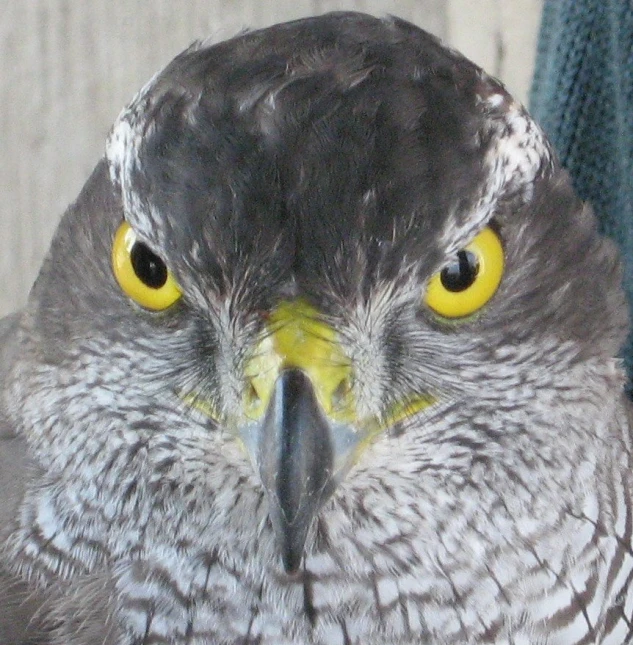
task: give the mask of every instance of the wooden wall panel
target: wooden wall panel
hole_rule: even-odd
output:
[[[446,0],[447,41],[492,74],[502,79],[512,93],[522,100],[526,101],[532,76],[535,50],[543,0]]]

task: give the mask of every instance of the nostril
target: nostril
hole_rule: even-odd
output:
[[[351,375],[341,380],[332,393],[331,400],[333,410],[334,409],[339,409],[349,405],[349,399],[353,386],[353,381]]]
[[[247,405],[251,407],[257,405],[261,402],[261,398],[255,386],[252,381],[249,381],[245,393],[245,400]]]

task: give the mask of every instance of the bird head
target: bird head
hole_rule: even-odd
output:
[[[29,304],[29,336],[38,367],[23,368],[45,393],[36,403],[23,393],[15,397],[24,414],[34,420],[30,438],[43,463],[86,489],[110,486],[117,522],[140,523],[125,506],[142,488],[158,507],[167,506],[166,487],[215,518],[260,511],[258,504],[240,506],[243,493],[265,501],[264,535],[269,524],[286,572],[298,570],[316,520],[353,499],[352,490],[372,482],[386,494],[374,513],[387,518],[394,500],[432,498],[439,510],[450,479],[466,476],[475,463],[518,454],[509,416],[530,409],[580,365],[613,363],[626,326],[615,250],[597,234],[590,210],[579,202],[539,127],[497,81],[429,35],[400,20],[341,13],[246,33],[221,44],[199,43],[186,50],[145,86],[118,118],[108,139],[106,155],[61,224]],[[535,454],[550,440],[534,437]],[[101,505],[96,491],[90,504]]]

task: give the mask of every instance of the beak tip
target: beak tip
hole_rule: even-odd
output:
[[[303,556],[303,552],[298,552],[294,550],[283,551],[282,558],[282,562],[284,570],[287,575],[292,576],[296,574],[299,570]]]
[[[286,521],[281,510],[277,507],[271,510],[270,516],[273,523],[273,527],[276,535],[283,568],[286,574],[291,576],[297,573],[301,565],[303,558],[305,545],[312,517],[305,517],[300,521],[291,522]]]

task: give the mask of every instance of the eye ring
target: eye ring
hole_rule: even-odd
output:
[[[499,287],[504,271],[504,252],[500,238],[494,230],[488,226],[481,231],[464,249],[460,250],[452,262],[433,275],[429,281],[424,298],[426,305],[439,316],[450,319],[464,318],[480,310],[493,296]]]
[[[167,267],[164,261],[158,256],[144,243],[137,239],[136,233],[125,220],[119,227],[115,234],[112,249],[112,266],[114,275],[120,287],[125,294],[144,308],[156,311],[165,310],[179,300],[182,293],[172,274]]]

